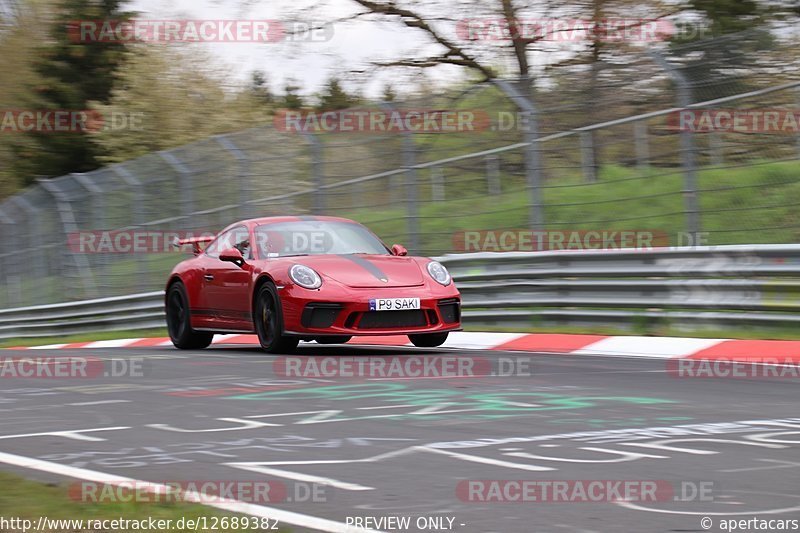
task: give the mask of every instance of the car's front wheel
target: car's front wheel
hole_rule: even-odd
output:
[[[191,328],[190,311],[184,285],[179,281],[170,286],[166,299],[166,316],[168,332],[173,345],[180,349],[202,349],[208,347],[213,339],[213,333],[195,331]]]
[[[416,334],[409,335],[409,339],[415,346],[427,348],[440,346],[448,339],[448,332],[444,332],[442,333]]]
[[[282,335],[283,325],[281,306],[277,291],[272,283],[266,283],[260,288],[256,297],[254,309],[254,325],[261,347],[269,353],[288,353],[293,351],[299,343],[299,339],[295,337],[289,337]]]

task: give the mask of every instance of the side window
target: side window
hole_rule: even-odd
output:
[[[246,251],[249,254],[249,235],[246,227],[242,226],[237,226],[221,234],[206,248],[205,253],[210,257],[218,258],[221,251],[235,247],[241,251],[243,256],[247,257]]]
[[[233,247],[239,250],[245,259],[252,259],[251,254],[250,237],[247,228],[241,227],[233,230],[234,234],[232,239]]]

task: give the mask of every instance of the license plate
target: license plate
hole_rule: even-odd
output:
[[[378,299],[369,299],[369,311],[385,311],[408,310],[416,310],[420,309],[420,298],[382,298]]]

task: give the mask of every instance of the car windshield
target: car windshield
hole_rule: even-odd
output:
[[[390,255],[389,250],[377,237],[364,227],[356,223],[332,221],[296,221],[270,224],[259,226],[254,230],[259,254],[262,259],[280,257],[307,255],[346,254],[369,254]]]

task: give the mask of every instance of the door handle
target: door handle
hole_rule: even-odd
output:
[[[205,280],[209,281],[213,281],[214,279],[214,275],[210,274],[205,274],[204,276]]]

